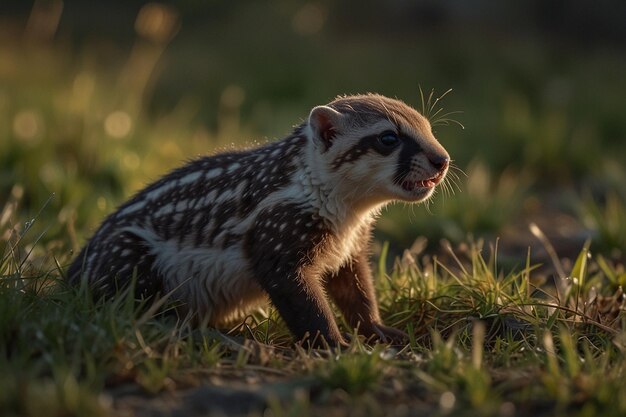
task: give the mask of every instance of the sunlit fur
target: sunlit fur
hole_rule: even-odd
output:
[[[319,258],[306,274],[316,277],[335,272],[358,254],[367,252],[368,235],[381,208],[390,201],[418,202],[427,199],[434,190],[429,189],[420,194],[409,193],[398,184],[397,169],[401,145],[387,156],[371,151],[355,160],[335,168],[332,162],[356,145],[361,138],[393,130],[416,142],[422,151],[412,155],[413,169],[401,175],[414,181],[426,180],[441,172],[429,162],[428,155],[448,156],[446,152],[433,136],[430,125],[418,112],[399,101],[376,95],[338,97],[328,105],[313,108],[309,121],[298,127],[292,136],[260,148],[242,151],[240,158],[226,166],[191,169],[182,176],[141,192],[107,220],[93,238],[85,257],[88,262],[78,267],[80,274],[103,288],[111,284],[100,276],[109,255],[96,252],[98,245],[111,240],[114,253],[123,253],[126,241],[114,241],[125,231],[141,240],[155,258],[153,267],[164,279],[164,292],[174,291],[173,298],[181,301],[187,311],[195,315],[204,323],[219,324],[237,317],[264,302],[267,298],[257,282],[241,241],[226,248],[197,246],[192,236],[173,235],[169,238],[162,237],[151,225],[151,218],[177,213],[172,219],[179,223],[194,208],[211,208],[230,199],[240,202],[248,184],[240,175],[262,172],[272,175],[281,175],[273,166],[279,158],[288,158],[297,167],[284,186],[275,190],[250,208],[245,217],[229,217],[220,226],[213,219],[204,226],[207,235],[218,225],[223,229],[214,241],[222,244],[229,234],[240,236],[250,230],[264,210],[280,204],[295,203],[308,212],[313,212],[332,233],[319,250]],[[196,183],[204,185],[205,193],[171,201],[152,212],[148,210],[150,204],[176,190]],[[317,112],[327,112],[332,118],[334,136],[331,144],[325,144],[317,135],[316,117]],[[258,236],[278,248],[290,240],[299,239],[297,230],[283,230],[281,224],[272,225],[281,236]],[[228,186],[219,192],[210,185],[219,178],[227,178]],[[129,265],[116,272],[131,274],[135,259],[129,259]],[[254,163],[242,166],[243,156]],[[192,216],[202,217],[200,211]],[[282,274],[279,267],[275,274]]]

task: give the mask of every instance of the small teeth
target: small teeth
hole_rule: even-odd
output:
[[[431,188],[436,186],[438,182],[440,176],[439,175],[423,180],[417,181],[413,181],[405,180],[402,182],[402,186],[405,190],[409,191],[413,191],[418,188]]]

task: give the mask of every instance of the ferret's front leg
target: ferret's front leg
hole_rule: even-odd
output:
[[[326,298],[318,277],[312,276],[297,270],[294,270],[279,274],[274,273],[259,278],[262,287],[268,294],[272,302],[277,309],[291,331],[298,339],[317,347],[323,346],[325,342],[332,346],[345,344],[334,318],[332,310]]]
[[[408,337],[403,331],[384,325],[381,320],[373,282],[373,278],[365,255],[358,255],[341,268],[336,273],[328,275],[325,280],[327,290],[343,314],[347,322],[354,328],[358,329],[359,333],[369,338],[376,338],[384,342],[404,342]]]
[[[323,347],[325,343],[334,346],[345,344],[337,325],[331,308],[326,296],[317,270],[308,263],[310,248],[309,239],[298,239],[295,244],[277,243],[273,240],[264,220],[247,235],[247,249],[246,253],[250,263],[250,269],[257,282],[266,293],[296,338],[316,347]]]

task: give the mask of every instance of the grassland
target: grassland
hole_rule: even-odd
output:
[[[0,412],[3,416],[194,415],[349,416],[365,415],[618,416],[626,414],[626,321],[624,301],[626,239],[625,122],[621,114],[626,92],[626,59],[610,48],[580,51],[516,38],[500,44],[465,32],[466,48],[451,48],[460,33],[440,33],[420,43],[393,34],[391,39],[339,36],[330,30],[317,37],[287,37],[280,12],[265,14],[267,25],[278,29],[260,37],[237,38],[261,11],[249,5],[230,22],[215,21],[205,36],[223,35],[225,40],[198,53],[202,39],[184,32],[171,40],[177,17],[171,14],[173,32],[141,30],[127,48],[108,42],[77,44],[69,38],[43,41],[11,26],[0,26],[0,368]],[[406,346],[366,345],[356,337],[344,351],[308,350],[294,344],[281,320],[271,308],[254,315],[232,329],[196,329],[170,315],[154,315],[124,292],[111,301],[93,301],[87,288],[67,287],[62,278],[72,255],[102,218],[135,190],[188,157],[284,134],[310,107],[339,93],[372,90],[401,97],[420,109],[418,81],[426,91],[456,89],[438,104],[464,113],[455,116],[467,129],[440,125],[436,132],[464,172],[453,195],[438,194],[428,208],[391,206],[378,224],[376,251],[371,258],[386,323],[407,330],[412,339]],[[183,91],[199,72],[213,81],[199,97],[187,91],[171,104],[173,91]],[[401,55],[407,68],[387,77],[388,63]],[[267,37],[286,40],[281,48],[259,49]],[[246,65],[236,57],[246,47]],[[314,71],[302,62],[322,62]],[[369,68],[356,74],[349,65]],[[222,66],[204,61],[208,55]],[[296,41],[308,48],[291,48]]]

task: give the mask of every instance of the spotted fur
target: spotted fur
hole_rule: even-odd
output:
[[[382,325],[367,259],[370,233],[376,216],[383,205],[394,200],[417,202],[428,198],[447,172],[449,156],[433,136],[427,119],[401,101],[371,94],[340,97],[327,105],[315,107],[307,120],[284,139],[261,147],[199,158],[168,174],[139,192],[105,220],[71,265],[67,275],[72,282],[87,281],[98,294],[111,295],[135,278],[137,297],[148,297],[172,291],[182,308],[200,323],[218,325],[246,313],[269,298],[298,339],[321,337],[331,344],[342,343],[343,339],[336,324],[327,296],[334,300],[349,324],[367,336],[396,337],[401,333]],[[391,132],[398,141],[391,146],[380,139],[384,132]]]

